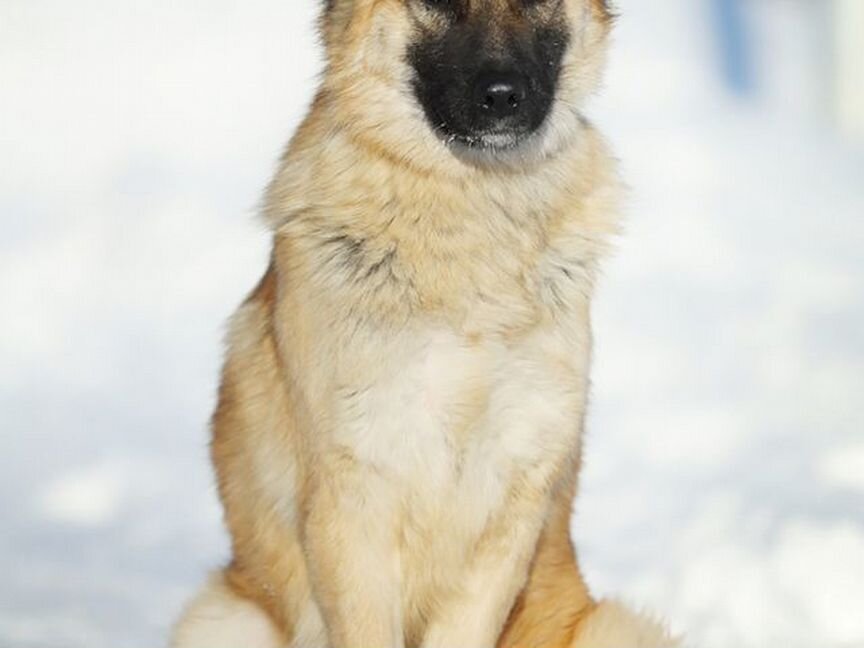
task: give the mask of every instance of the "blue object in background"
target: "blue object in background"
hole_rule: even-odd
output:
[[[712,16],[719,42],[722,73],[727,86],[736,94],[747,95],[753,91],[754,83],[752,50],[747,29],[742,0],[712,0]]]

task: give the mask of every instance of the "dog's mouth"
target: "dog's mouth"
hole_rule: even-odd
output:
[[[533,139],[546,122],[546,111],[537,119],[531,122],[521,119],[501,119],[490,123],[468,124],[449,119],[438,111],[426,109],[427,119],[436,135],[448,148],[462,150],[468,149],[480,152],[504,152],[518,149]]]
[[[519,129],[495,130],[473,133],[454,132],[444,127],[439,127],[436,132],[448,147],[468,148],[473,150],[494,152],[499,151],[506,151],[516,149],[532,137],[533,132]]]

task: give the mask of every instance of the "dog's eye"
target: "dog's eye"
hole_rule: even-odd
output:
[[[442,10],[446,10],[451,9],[454,7],[456,0],[423,0],[423,3],[428,7],[435,9]]]
[[[434,15],[445,17],[449,20],[455,21],[465,17],[466,11],[466,0],[410,0],[419,5],[424,7],[426,11]]]

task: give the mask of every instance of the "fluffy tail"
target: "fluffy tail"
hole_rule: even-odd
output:
[[[634,612],[616,601],[606,600],[600,602],[594,610],[579,624],[574,641],[569,648],[682,648],[680,640],[671,636],[663,625],[648,616]]]
[[[212,577],[210,581],[189,604],[173,631],[170,643],[171,648],[285,648],[285,642],[264,612],[253,603],[242,599],[235,595],[225,583],[221,575],[217,574]]]

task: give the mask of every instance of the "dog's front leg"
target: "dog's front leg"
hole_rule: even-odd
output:
[[[465,574],[458,594],[449,600],[427,629],[421,648],[494,648],[516,598],[524,586],[548,506],[548,494],[535,492],[513,496],[507,510],[498,515],[486,530],[477,548],[474,559]]]
[[[398,553],[392,528],[392,507],[380,477],[357,466],[355,462],[346,459],[336,470],[326,470],[329,474],[317,480],[310,495],[309,510],[305,525],[305,549],[316,599],[325,621],[331,648],[403,648],[404,644],[399,590]]]

